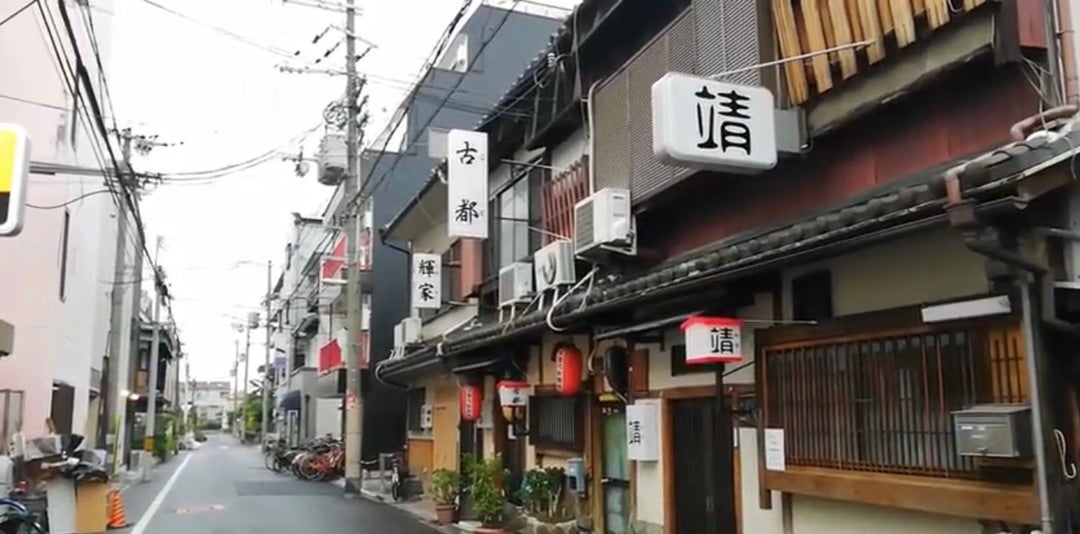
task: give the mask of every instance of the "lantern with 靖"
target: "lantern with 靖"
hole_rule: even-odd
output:
[[[528,391],[530,386],[527,382],[510,380],[503,380],[497,384],[501,411],[506,421],[511,424],[523,422],[524,418],[525,410],[528,400]]]
[[[568,342],[563,342],[556,345],[552,357],[555,368],[555,382],[557,394],[564,396],[572,396],[578,394],[581,390],[583,358],[581,351],[574,345]]]
[[[459,386],[460,416],[463,421],[474,422],[481,418],[482,408],[482,391],[478,386],[470,384],[463,384]]]

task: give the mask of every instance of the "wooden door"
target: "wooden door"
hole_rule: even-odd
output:
[[[715,402],[713,398],[671,401],[671,430],[673,437],[672,446],[677,453],[673,455],[674,471],[675,533],[680,534],[737,534],[737,517],[717,517],[718,504],[722,500],[735,503],[737,512],[736,486],[739,482],[737,475],[723,487],[727,490],[717,495],[716,475],[723,470],[718,462],[724,460],[725,453],[714,448]],[[733,451],[726,451],[728,461],[733,463],[736,457]]]
[[[433,465],[435,469],[441,469],[458,470],[458,419],[457,390],[453,385],[438,385],[435,390],[435,401],[433,409],[433,419],[432,428],[434,455]]]

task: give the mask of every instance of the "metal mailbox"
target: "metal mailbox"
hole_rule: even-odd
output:
[[[953,412],[954,435],[958,454],[964,456],[1003,458],[1024,458],[1032,455],[1031,438],[1031,413],[1030,406],[1023,404],[987,404]]]

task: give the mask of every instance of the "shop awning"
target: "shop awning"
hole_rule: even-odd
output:
[[[299,390],[294,390],[288,392],[284,395],[279,403],[279,408],[285,411],[299,411],[301,408],[301,401],[302,395]]]

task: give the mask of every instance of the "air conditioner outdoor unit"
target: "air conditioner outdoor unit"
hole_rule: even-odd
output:
[[[317,154],[318,168],[318,181],[325,185],[337,185],[341,183],[346,173],[346,158],[347,154],[345,134],[336,132],[326,134],[321,141]]]
[[[432,405],[428,404],[424,404],[421,408],[421,416],[420,427],[423,429],[431,429],[433,426],[433,409]]]
[[[394,344],[395,348],[402,348],[407,345],[417,343],[421,341],[421,322],[420,318],[412,317],[407,317],[395,326],[394,331]]]
[[[499,290],[498,295],[500,308],[528,301],[533,294],[533,269],[530,262],[516,262],[501,268],[499,274]]]
[[[631,210],[631,195],[628,189],[607,188],[598,191],[575,205],[575,224],[574,239],[575,255],[587,259],[595,259],[608,253],[614,253],[630,256],[636,255],[637,251],[635,219]]]
[[[547,290],[561,286],[574,284],[576,280],[574,249],[574,243],[568,240],[557,240],[538,250],[534,255],[533,260],[536,290],[539,294]]]

